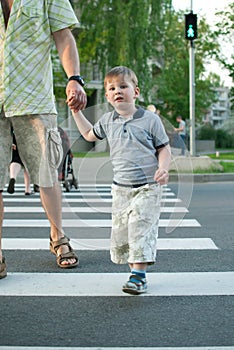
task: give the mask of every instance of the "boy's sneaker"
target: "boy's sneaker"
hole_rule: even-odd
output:
[[[147,291],[147,284],[146,279],[134,274],[135,275],[130,275],[129,280],[123,285],[122,290],[123,292],[135,295],[137,295],[148,292]]]

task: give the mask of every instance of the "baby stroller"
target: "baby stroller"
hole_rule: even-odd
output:
[[[59,166],[58,171],[58,180],[62,182],[63,186],[66,190],[66,192],[69,192],[73,185],[76,190],[78,187],[78,183],[76,178],[75,178],[72,164],[73,156],[72,152],[70,148],[70,141],[66,132],[60,127],[58,127],[58,130],[60,134],[62,142],[63,152],[63,158]]]

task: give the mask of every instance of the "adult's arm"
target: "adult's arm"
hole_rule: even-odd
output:
[[[75,75],[80,75],[80,64],[79,55],[75,40],[69,28],[64,29],[60,30],[53,33],[53,37],[58,51],[61,62],[66,73],[68,77]],[[77,81],[72,80],[67,83],[66,91],[67,99],[67,103],[70,109],[76,112],[79,110],[83,110],[86,106],[87,100],[86,94],[83,88]]]

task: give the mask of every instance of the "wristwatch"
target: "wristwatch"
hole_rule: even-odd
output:
[[[83,87],[85,84],[83,77],[79,75],[72,75],[74,76],[70,76],[68,79],[68,81],[74,80],[76,81]]]

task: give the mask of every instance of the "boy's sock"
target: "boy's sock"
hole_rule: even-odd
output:
[[[132,269],[131,272],[132,275],[136,275],[140,277],[145,279],[146,277],[146,272],[147,271],[143,270]],[[136,278],[135,280],[133,276],[131,279],[130,277],[131,281],[131,282],[135,283],[139,283],[139,282]]]

